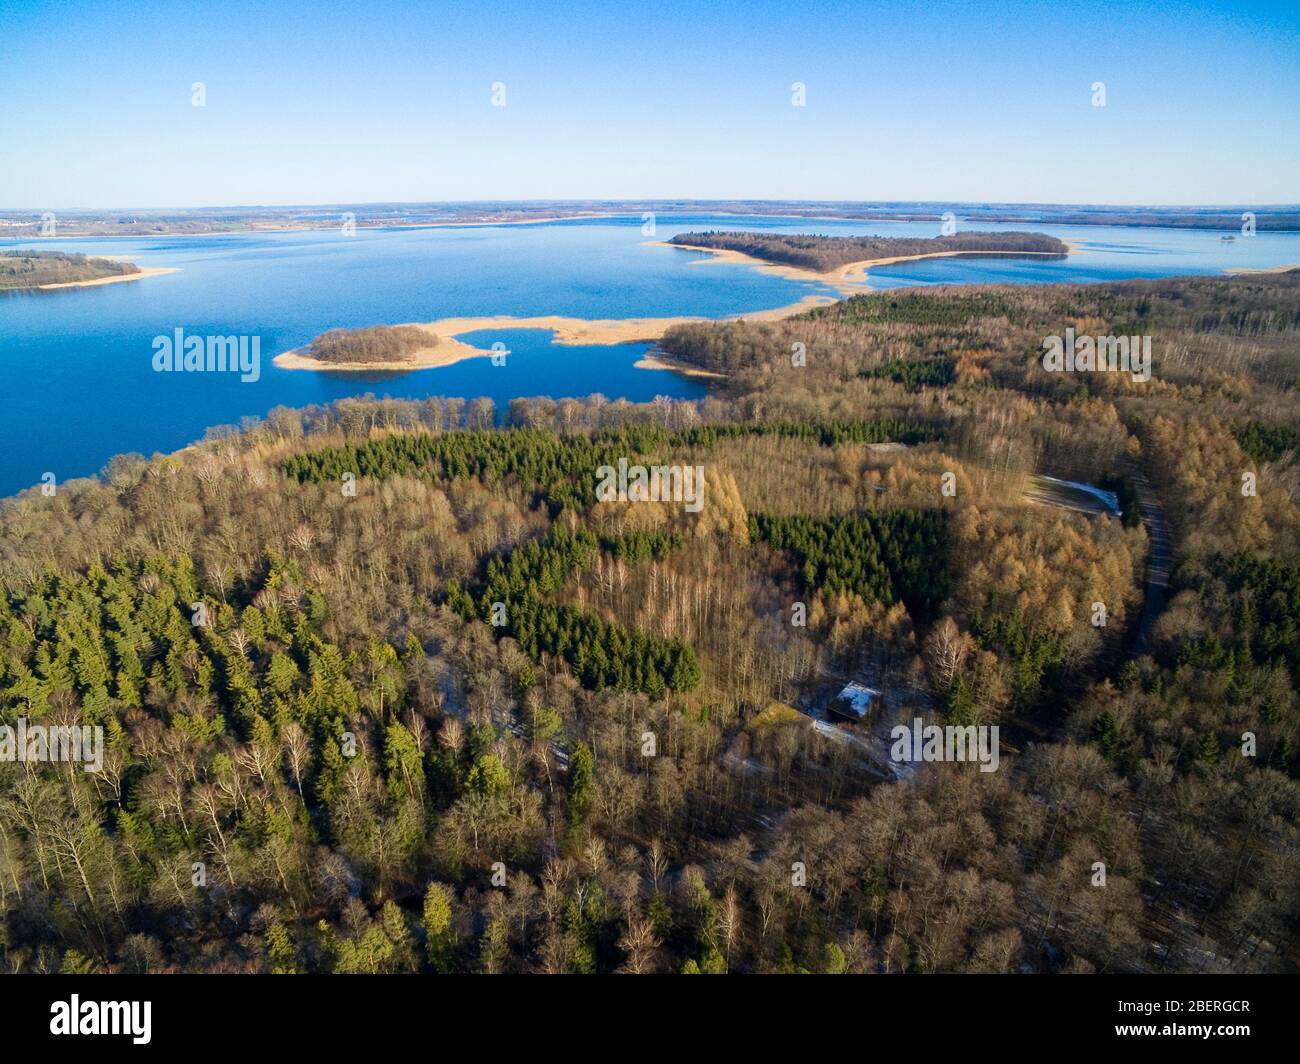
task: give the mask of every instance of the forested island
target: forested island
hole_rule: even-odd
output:
[[[825,273],[854,264],[938,255],[1017,254],[1066,256],[1070,248],[1062,240],[1040,233],[1002,232],[973,232],[929,238],[844,237],[740,231],[728,232],[710,231],[677,234],[668,242],[676,246],[734,252],[770,263]]]
[[[679,323],[661,341],[673,358],[724,375],[702,400],[515,399],[500,419],[490,399],[342,400],[219,431],[178,455],[116,458],[101,476],[0,503],[0,714],[6,722],[98,724],[106,734],[103,772],[0,760],[0,969],[16,972],[1105,972],[1294,970],[1300,914],[1300,537],[1300,274],[1077,285],[931,288],[864,294],[778,322]],[[898,776],[878,726],[919,716],[953,726],[1000,726],[1000,767],[930,762]],[[1042,338],[1069,329],[1154,336],[1155,375],[1048,373]],[[704,506],[599,500],[599,470],[622,461],[703,467]],[[1124,516],[1085,515],[1026,496],[1035,473],[1114,487]],[[876,692],[879,720],[829,720],[848,683]]]
[[[308,370],[327,372],[399,372],[450,365],[463,359],[482,356],[490,353],[461,342],[449,335],[442,335],[427,325],[389,325],[347,329],[333,329],[322,334],[301,349],[281,353],[275,357],[274,364],[281,369]]]
[[[77,284],[105,279],[140,275],[143,271],[134,264],[80,254],[50,251],[0,250],[0,290],[34,288],[52,285]]]
[[[328,331],[315,339],[303,354],[324,364],[343,365],[359,363],[400,362],[411,360],[415,353],[436,347],[440,339],[436,334],[416,326],[376,326],[356,329],[337,329]]]

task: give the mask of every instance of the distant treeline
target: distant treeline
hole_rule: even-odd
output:
[[[342,364],[381,362],[398,362],[406,359],[416,351],[437,346],[438,336],[416,326],[402,325],[398,326],[377,326],[355,329],[336,329],[328,331],[312,341],[308,348],[308,354],[319,361]]]
[[[866,203],[851,201],[699,200],[572,200],[520,202],[339,204],[325,211],[319,205],[151,210],[80,210],[61,212],[58,219],[59,236],[83,236],[226,232],[288,228],[323,230],[339,228],[350,214],[358,227],[526,221],[566,217],[657,214],[729,214],[735,216],[879,221],[938,222],[949,210],[968,225],[1002,223],[1041,225],[1139,226],[1240,232],[1247,213],[1253,214],[1256,231],[1300,231],[1300,213],[1293,207],[1264,206],[1163,208],[1157,207],[1102,207],[1078,205],[967,204],[930,202]],[[11,211],[0,217],[10,223],[10,234],[22,238],[38,235],[44,222],[41,211]]]
[[[1068,245],[1056,238],[1042,233],[1000,232],[971,232],[951,236],[927,238],[843,237],[737,231],[678,234],[670,240],[672,244],[735,251],[773,263],[826,272],[851,263],[884,258],[941,253],[1026,253],[1064,255],[1068,253]]]
[[[0,252],[0,289],[15,289],[39,287],[43,285],[93,280],[105,277],[140,273],[137,265],[100,258],[91,258],[79,253],[73,254],[50,251],[10,251]]]

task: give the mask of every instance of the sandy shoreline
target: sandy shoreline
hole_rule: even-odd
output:
[[[569,345],[611,345],[633,342],[656,342],[670,327],[682,324],[721,320],[775,321],[833,302],[830,297],[810,295],[792,305],[718,319],[684,316],[655,318],[591,319],[557,316],[514,317],[506,315],[444,318],[433,322],[412,324],[439,337],[438,346],[415,351],[409,359],[398,362],[375,362],[340,364],[324,364],[296,350],[277,355],[272,361],[278,368],[337,372],[366,372],[439,368],[470,358],[492,356],[493,351],[466,344],[454,337],[470,332],[495,329],[540,329],[553,331],[553,343]],[[657,355],[647,356],[636,363],[638,368],[680,368]]]
[[[273,358],[273,363],[281,369],[300,370],[312,370],[324,372],[372,372],[438,368],[451,365],[469,358],[494,354],[489,350],[483,350],[461,342],[453,337],[440,335],[429,325],[417,325],[437,337],[437,345],[418,349],[412,352],[409,358],[399,361],[378,361],[361,363],[339,364],[323,363],[296,350],[283,353]]]
[[[703,379],[725,379],[726,375],[718,372],[704,370],[689,364],[670,358],[663,351],[656,354],[648,354],[633,364],[634,368],[652,370],[665,370],[674,372],[687,377]]]
[[[1269,267],[1256,268],[1252,267],[1230,267],[1224,269],[1224,273],[1231,275],[1274,274],[1286,273],[1295,270],[1300,270],[1300,262]]]
[[[787,279],[830,285],[842,294],[857,294],[869,288],[868,272],[871,268],[903,262],[939,257],[1012,255],[1017,256],[1058,256],[1053,252],[1009,251],[945,251],[893,256],[851,262],[825,272],[775,263],[734,250],[673,243],[666,241],[648,241],[642,246],[675,248],[708,253],[714,258],[700,260],[692,265],[719,262],[747,265]],[[1080,253],[1076,243],[1066,241],[1070,254]]]
[[[80,281],[54,283],[34,286],[36,290],[48,290],[77,287],[87,287],[140,279],[146,277],[181,272],[181,268],[161,268],[141,267],[138,272]]]

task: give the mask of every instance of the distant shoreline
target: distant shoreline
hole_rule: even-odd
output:
[[[721,320],[775,321],[833,302],[828,296],[809,295],[794,304],[717,319],[689,316],[655,318],[589,319],[552,315],[528,317],[515,317],[506,315],[445,318],[426,323],[410,323],[438,337],[437,344],[414,352],[410,358],[395,362],[357,362],[342,364],[323,363],[295,349],[275,356],[272,363],[280,369],[339,372],[412,371],[445,367],[471,358],[491,356],[497,352],[467,344],[455,337],[471,332],[494,329],[526,329],[549,330],[554,334],[551,342],[564,345],[616,345],[626,343],[658,341],[674,325]],[[684,370],[660,356],[646,355],[635,364],[636,368]]]
[[[342,230],[342,222],[333,221],[328,224],[292,223],[254,224],[193,232],[174,230],[117,233],[67,232],[47,236],[31,235],[9,237],[18,245],[39,241],[71,240],[76,241],[146,239],[162,237],[204,238],[248,234],[313,232],[328,232]],[[456,227],[488,227],[534,225],[568,221],[595,220],[631,216],[632,212],[616,213],[593,213],[560,215],[536,218],[371,222],[355,222],[354,231],[368,231],[405,230]],[[0,243],[6,238],[0,230]]]
[[[612,201],[552,201],[536,205],[549,213],[542,217],[518,217],[532,204],[528,201],[483,201],[479,217],[437,217],[437,211],[474,213],[465,202],[299,205],[269,207],[102,209],[79,210],[61,221],[62,232],[40,238],[41,222],[30,208],[0,208],[0,241],[110,239],[336,230],[344,213],[355,213],[357,229],[398,229],[545,224],[570,220],[595,220],[644,215],[692,214],[853,223],[869,226],[878,223],[938,223],[946,210],[972,224],[1169,229],[1181,231],[1235,233],[1241,229],[1240,211],[1259,211],[1259,232],[1290,234],[1300,232],[1300,205],[1147,207],[1056,204],[978,204],[967,201],[882,202],[870,201],[690,201]],[[369,213],[377,207],[394,214],[391,219]],[[417,219],[403,214],[403,208],[426,215]],[[115,221],[123,213],[135,216],[126,224]]]

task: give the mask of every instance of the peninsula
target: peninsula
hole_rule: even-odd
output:
[[[282,353],[273,360],[277,368],[328,371],[376,372],[440,368],[466,359],[494,355],[493,350],[476,347],[454,338],[463,334],[493,329],[535,329],[552,331],[554,343],[566,345],[606,345],[657,341],[672,327],[706,321],[710,319],[682,316],[655,318],[589,319],[551,315],[524,317],[497,315],[446,318],[427,323],[328,331],[303,348]],[[735,319],[755,322],[776,321],[834,302],[827,296],[810,295],[792,305],[738,315]],[[663,359],[648,357],[637,363],[638,367],[653,369],[676,368]],[[708,376],[703,370],[691,369],[687,375]]]
[[[0,251],[0,290],[39,289],[50,289],[104,284],[178,271],[173,268],[143,268],[131,263],[104,258],[50,251]]]
[[[1062,259],[1072,251],[1067,243],[1046,234],[1031,232],[976,232],[929,238],[907,238],[864,236],[839,237],[742,231],[684,232],[656,245],[708,252],[719,260],[759,265],[792,279],[827,283],[843,291],[863,286],[868,269],[898,262],[937,257],[964,256],[1042,256]]]

